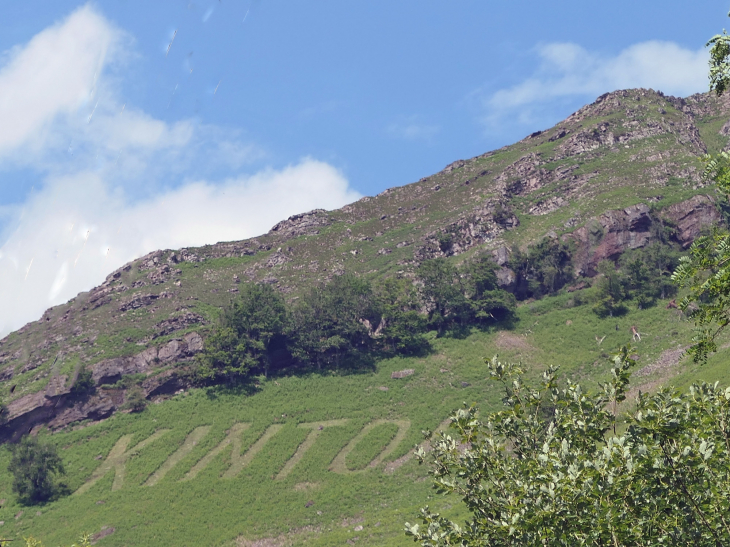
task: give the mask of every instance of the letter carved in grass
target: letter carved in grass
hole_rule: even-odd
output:
[[[385,460],[400,444],[404,439],[410,426],[410,420],[375,420],[369,424],[344,447],[331,463],[330,470],[339,473],[355,473],[374,468]],[[202,457],[184,476],[180,481],[192,480],[229,446],[231,447],[231,465],[221,476],[225,479],[235,478],[265,446],[267,442],[283,428],[282,424],[271,424],[258,439],[245,451],[242,442],[242,434],[251,427],[252,423],[236,423],[229,429],[225,438],[214,448]],[[169,431],[163,429],[129,449],[133,435],[124,435],[116,443],[105,460],[92,474],[86,483],[77,490],[75,494],[83,494],[111,471],[115,472],[112,490],[119,490],[123,486],[126,462],[131,457]],[[395,435],[373,460],[363,469],[353,471],[346,468],[345,459],[374,428],[386,424],[395,424],[398,429]],[[310,430],[305,438],[274,479],[281,480],[287,477],[304,456],[313,446],[320,435],[326,428],[346,425],[349,419],[340,419],[299,424],[298,428]],[[187,435],[186,439],[180,446],[145,482],[143,486],[154,486],[165,477],[170,470],[192,452],[195,447],[211,430],[211,426],[198,426]]]
[[[410,421],[406,420],[375,420],[364,427],[362,431],[347,444],[334,459],[330,467],[330,470],[340,474],[361,472],[376,467],[395,450],[405,437],[410,425]],[[367,435],[370,431],[376,427],[385,424],[397,424],[398,430],[395,436],[381,452],[367,465],[365,469],[357,470],[351,470],[347,468],[346,462],[346,458]]]
[[[131,434],[122,436],[112,449],[106,459],[94,472],[88,481],[77,490],[74,494],[82,494],[88,491],[97,482],[111,471],[114,470],[115,476],[112,486],[113,491],[121,489],[123,485],[126,465],[127,460],[133,455],[135,455],[146,446],[152,443],[170,430],[158,430],[158,431],[129,450],[127,448],[133,437]]]

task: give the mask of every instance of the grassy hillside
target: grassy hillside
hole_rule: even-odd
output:
[[[643,337],[636,345],[640,370],[635,375],[635,385],[648,389],[667,382],[682,385],[699,373],[694,367],[665,355],[688,339],[692,326],[662,305],[616,318],[599,319],[588,304],[575,305],[576,294],[565,294],[520,306],[518,327],[513,331],[475,332],[463,339],[443,338],[434,340],[436,351],[426,358],[400,358],[380,362],[375,373],[261,379],[253,396],[221,388],[194,390],[150,407],[141,414],[118,415],[100,424],[80,424],[76,430],[49,436],[60,449],[68,470],[67,484],[73,492],[82,487],[105,462],[116,444],[130,435],[124,479],[114,491],[116,473],[112,469],[86,491],[39,507],[21,507],[14,502],[8,474],[0,474],[0,496],[6,500],[0,510],[2,537],[16,537],[32,533],[47,539],[49,544],[71,540],[78,531],[100,532],[104,526],[115,530],[101,541],[106,545],[251,545],[254,538],[275,538],[283,544],[337,545],[349,540],[361,545],[407,545],[401,526],[425,503],[450,511],[448,504],[432,492],[424,469],[408,457],[411,448],[422,440],[421,429],[435,429],[463,401],[491,409],[499,405],[500,394],[485,376],[484,358],[498,353],[503,360],[522,361],[532,375],[550,363],[561,364],[562,374],[594,387],[608,373],[607,355],[617,346],[630,341],[629,327],[636,324]],[[202,460],[223,441],[236,424],[251,424],[240,432],[241,453],[255,446],[261,449],[230,478],[232,462],[239,461],[235,442],[225,447],[211,459]],[[716,355],[701,373],[727,381],[727,356]],[[392,451],[374,467],[368,466],[399,433],[398,422],[402,433]],[[415,374],[402,379],[390,379],[391,372],[412,368]],[[161,436],[140,450],[134,447],[157,432]],[[9,455],[3,450],[0,465],[5,467]],[[337,456],[346,447],[353,448],[343,459]],[[164,463],[177,454],[172,465]],[[185,480],[197,468],[196,477]]]
[[[433,493],[425,471],[409,455],[425,429],[436,429],[462,402],[497,409],[501,395],[486,377],[484,359],[498,354],[502,360],[521,361],[532,376],[549,364],[561,364],[562,374],[593,388],[608,374],[610,352],[632,340],[632,325],[642,336],[634,343],[639,362],[633,389],[651,390],[668,383],[684,387],[698,377],[730,383],[727,352],[717,353],[703,369],[680,360],[682,348],[688,344],[692,326],[664,301],[641,311],[630,301],[626,315],[601,319],[592,310],[596,288],[569,291],[564,287],[557,295],[520,303],[512,330],[476,329],[459,337],[429,335],[434,350],[425,357],[401,357],[378,361],[374,370],[357,373],[331,372],[257,378],[250,391],[223,388],[185,389],[173,396],[149,396],[150,405],[139,415],[120,412],[101,422],[81,418],[52,433],[35,425],[59,449],[67,468],[68,496],[42,506],[20,507],[11,491],[7,447],[0,448],[0,537],[40,536],[50,545],[70,541],[81,531],[95,533],[102,545],[342,545],[409,545],[401,527],[426,503],[450,513],[459,509]],[[600,222],[638,203],[647,207],[643,218],[659,219],[669,208],[702,194],[710,205],[714,190],[703,185],[698,155],[725,147],[730,105],[707,94],[680,100],[644,89],[606,94],[555,127],[500,150],[455,163],[433,176],[330,212],[318,211],[288,219],[258,238],[191,249],[158,251],[124,266],[91,292],[82,294],[0,341],[0,392],[17,414],[41,409],[53,417],[52,405],[72,384],[81,369],[167,347],[173,342],[192,347],[192,332],[207,336],[223,306],[235,297],[242,281],[272,283],[293,302],[306,288],[346,271],[375,278],[397,273],[408,277],[424,259],[443,256],[456,263],[503,248],[524,249],[545,236],[586,243],[584,256],[575,258],[577,281],[591,269],[590,258],[611,238]],[[110,413],[124,401],[126,387],[176,371],[190,356],[167,360],[156,352],[145,370],[102,392]],[[630,248],[639,232],[623,229],[620,251]],[[41,407],[20,406],[34,394],[38,393]],[[395,380],[390,373],[412,369],[413,373]]]

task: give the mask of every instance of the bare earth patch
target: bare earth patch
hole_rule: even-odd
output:
[[[527,342],[522,336],[504,331],[500,331],[497,336],[495,342],[496,347],[501,350],[524,351],[531,351],[535,349],[532,345]]]
[[[252,540],[241,537],[237,538],[235,542],[236,547],[288,547],[298,540],[304,537],[317,535],[321,533],[320,529],[316,527],[309,526],[293,530],[286,534],[282,534],[275,537],[261,538]]]
[[[295,485],[294,488],[295,491],[302,491],[315,489],[319,487],[321,485],[318,483],[307,482],[303,482]]]
[[[639,377],[647,376],[658,372],[665,371],[676,366],[678,364],[687,348],[681,346],[676,348],[666,350],[660,355],[656,361],[644,367],[636,372],[634,376]]]
[[[409,460],[412,457],[413,453],[412,451],[399,458],[393,461],[386,464],[384,471],[387,474],[392,474]]]
[[[633,404],[638,396],[639,392],[651,392],[663,385],[666,381],[676,373],[676,368],[687,348],[682,346],[666,350],[660,354],[656,361],[642,368],[633,375],[638,378],[658,374],[656,378],[642,384],[633,386],[627,393],[625,401],[620,406],[625,409],[626,405]]]

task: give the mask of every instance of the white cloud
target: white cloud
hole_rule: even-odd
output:
[[[87,6],[77,10],[64,21],[39,33],[24,48],[17,48],[9,53],[9,59],[0,73],[0,118],[3,122],[0,126],[0,156],[43,135],[43,129],[59,115],[75,112],[93,98],[96,83],[100,77],[109,53],[123,36],[92,8]]]
[[[485,122],[489,125],[498,124],[507,120],[528,123],[544,121],[546,110],[551,114],[550,107],[565,101],[589,100],[609,91],[630,88],[651,88],[673,95],[684,96],[707,89],[707,70],[708,52],[703,49],[692,51],[671,42],[649,41],[630,46],[614,56],[604,56],[572,43],[553,43],[535,48],[541,64],[532,76],[513,86],[488,94],[478,92],[486,109]]]
[[[37,317],[50,306],[64,302],[78,293],[99,284],[107,274],[130,260],[160,248],[174,248],[247,238],[263,233],[281,219],[296,213],[319,207],[333,209],[358,199],[360,195],[350,189],[347,181],[341,173],[326,163],[306,159],[295,165],[279,170],[265,170],[252,176],[230,179],[219,185],[203,181],[191,183],[133,204],[94,173],[82,173],[49,181],[44,191],[25,204],[18,227],[0,250],[0,333],[6,333]]]
[[[246,238],[261,234],[285,217],[314,208],[334,209],[359,198],[341,172],[327,164],[308,158],[282,169],[266,169],[244,176],[237,170],[267,156],[258,145],[240,140],[240,132],[201,124],[189,119],[168,124],[119,99],[119,86],[124,74],[108,73],[118,66],[111,62],[126,55],[121,47],[127,37],[93,8],[87,5],[10,53],[0,72],[0,169],[25,179],[26,186],[35,188],[23,204],[0,204],[0,336],[40,316],[44,310],[100,283],[108,273],[132,259],[159,248],[175,248]]]

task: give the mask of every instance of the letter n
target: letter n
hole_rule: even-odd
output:
[[[257,441],[243,454],[241,452],[242,447],[241,438],[241,434],[250,427],[249,423],[232,425],[226,438],[215,448],[200,460],[181,480],[186,481],[194,478],[218,455],[228,446],[232,444],[231,463],[231,467],[223,474],[223,478],[233,478],[249,463],[264,446],[268,440],[276,434],[283,426],[279,424],[271,425]]]

